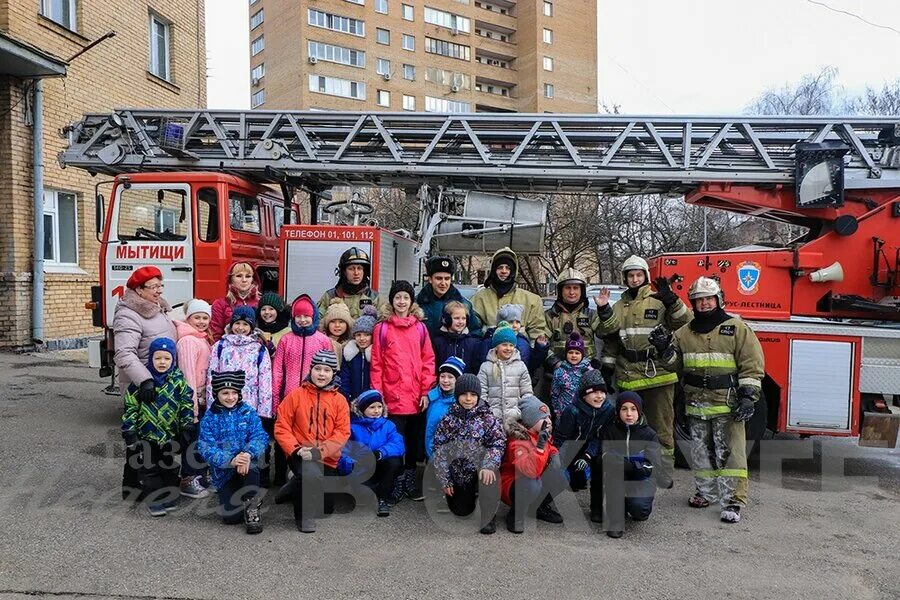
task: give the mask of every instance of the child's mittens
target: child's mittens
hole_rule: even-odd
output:
[[[546,421],[542,427],[538,436],[537,447],[538,451],[543,451],[546,447],[551,437],[551,434]]]
[[[589,465],[589,461],[587,455],[584,457],[580,458],[574,461],[573,465],[576,471],[583,472],[587,469]]]
[[[355,460],[345,455],[339,459],[337,466],[337,470],[340,475],[347,475],[351,473],[355,464]]]

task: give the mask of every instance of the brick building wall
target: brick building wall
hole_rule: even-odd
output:
[[[44,340],[55,347],[82,343],[85,337],[99,334],[83,304],[90,299],[90,287],[98,282],[99,245],[94,232],[94,185],[98,181],[78,169],[61,169],[55,159],[68,143],[59,132],[87,112],[106,112],[119,107],[185,108],[206,106],[206,67],[203,0],[74,0],[76,15],[74,31],[41,14],[41,0],[0,0],[0,29],[11,38],[66,61],[109,30],[117,33],[69,63],[66,77],[43,80],[44,106],[44,189],[75,193],[77,264],[45,267]],[[0,347],[19,347],[31,345],[31,274],[33,250],[33,209],[32,130],[27,121],[31,98],[24,99],[31,81],[0,75],[0,134],[0,191],[9,208],[0,231]],[[150,13],[169,23],[170,74],[167,81],[150,73]]]

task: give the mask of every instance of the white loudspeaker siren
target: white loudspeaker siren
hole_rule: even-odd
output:
[[[809,275],[809,279],[813,282],[825,282],[834,281],[839,282],[844,280],[844,274],[842,266],[837,260],[831,265],[822,269],[817,270]]]

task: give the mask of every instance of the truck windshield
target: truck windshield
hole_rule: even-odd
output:
[[[119,240],[130,240],[141,239],[167,241],[180,241],[186,239],[187,229],[186,211],[190,209],[186,201],[186,191],[182,189],[148,188],[134,185],[127,189],[122,186],[119,199],[117,231]]]

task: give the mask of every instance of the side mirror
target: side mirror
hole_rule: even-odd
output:
[[[95,209],[95,228],[98,236],[102,233],[105,215],[105,204],[103,195],[98,193],[96,196]]]

